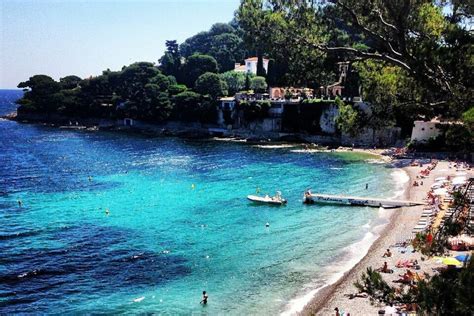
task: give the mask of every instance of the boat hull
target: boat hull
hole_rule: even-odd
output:
[[[247,195],[247,199],[255,203],[261,204],[278,205],[283,205],[287,203],[288,202],[284,199],[280,200],[274,200],[270,198],[261,197],[252,195],[249,195],[248,197]]]

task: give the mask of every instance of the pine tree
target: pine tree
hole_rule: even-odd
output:
[[[277,78],[276,74],[275,63],[274,59],[270,59],[268,64],[267,81],[268,85],[271,86],[271,87],[276,85],[277,83]]]
[[[263,65],[263,57],[261,53],[258,53],[257,70],[256,76],[266,77],[266,73],[265,69]]]

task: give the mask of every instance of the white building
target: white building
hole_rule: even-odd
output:
[[[245,59],[244,65],[239,64],[241,63],[236,63],[235,66],[234,71],[240,72],[251,73],[256,75],[257,73],[257,69],[258,57],[252,57]],[[269,59],[263,58],[263,66],[266,72],[268,72],[268,67]]]
[[[435,118],[430,121],[414,121],[414,124],[411,137],[411,141],[423,142],[427,142],[431,138],[435,138],[441,133],[437,125],[444,124]]]

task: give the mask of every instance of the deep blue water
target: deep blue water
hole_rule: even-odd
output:
[[[383,164],[367,163],[368,157],[352,154],[302,153],[294,148],[264,148],[214,141],[193,141],[171,138],[146,138],[130,135],[99,132],[72,131],[0,120],[0,313],[132,313],[153,312],[167,314],[273,314],[286,310],[291,304],[290,300],[324,284],[371,241],[367,239],[372,226],[381,221],[377,210],[360,207],[306,206],[301,203],[302,193],[308,186],[319,192],[366,194],[365,183],[369,183],[371,196],[392,196],[397,185],[392,170]],[[255,193],[258,187],[262,193],[272,194],[279,189],[289,201],[286,207],[255,206],[246,201],[246,195]],[[0,91],[0,115],[16,109],[13,102],[22,92]],[[204,307],[199,304],[202,289],[209,292],[209,304]],[[367,242],[359,249],[347,247],[362,240]]]

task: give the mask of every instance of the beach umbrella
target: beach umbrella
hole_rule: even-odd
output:
[[[440,188],[436,189],[432,192],[436,195],[446,195],[447,193],[447,189],[443,188]]]
[[[434,262],[440,263],[442,262],[444,258],[443,257],[435,256],[432,258],[430,259],[434,261],[436,261]]]
[[[461,262],[465,262],[469,260],[470,259],[470,255],[466,254],[461,254],[463,255],[459,255],[455,257],[455,258]]]
[[[466,177],[462,176],[458,177],[457,177],[452,180],[452,184],[454,185],[459,184],[463,184],[467,181]]]
[[[446,265],[453,265],[458,266],[462,264],[462,262],[461,262],[455,258],[449,257],[442,259],[442,263]]]

